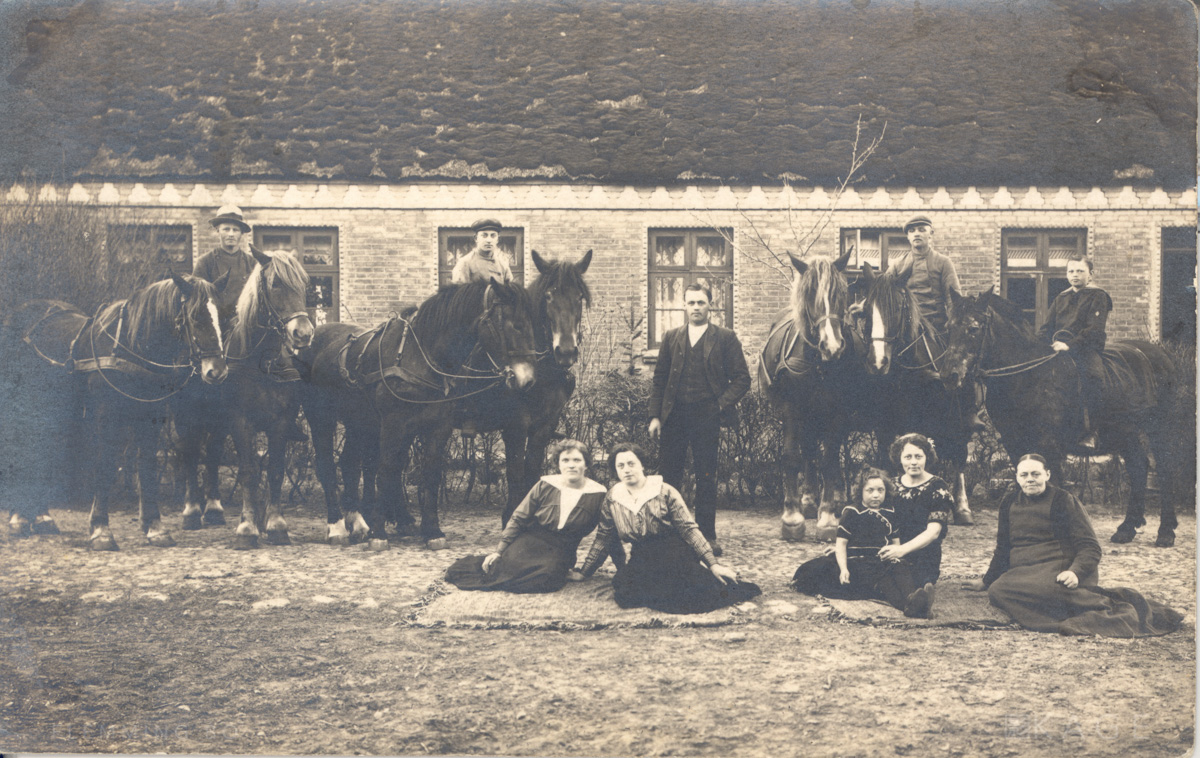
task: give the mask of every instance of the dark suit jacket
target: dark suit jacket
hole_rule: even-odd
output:
[[[728,426],[737,422],[736,403],[750,390],[751,380],[741,343],[733,331],[710,323],[711,335],[701,343],[705,349],[704,359],[705,375],[718,403],[722,424]],[[649,408],[649,417],[665,423],[675,403],[685,362],[688,334],[686,325],[668,331],[663,338],[653,376],[653,382]]]

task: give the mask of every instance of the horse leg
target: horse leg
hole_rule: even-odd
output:
[[[235,530],[235,549],[250,549],[257,548],[260,534],[261,512],[259,487],[261,482],[260,460],[256,447],[256,435],[248,420],[244,418],[237,418],[232,425],[232,432],[238,460],[237,485],[242,497],[242,507],[238,526]]]
[[[1176,490],[1181,481],[1176,473],[1184,468],[1180,454],[1186,446],[1175,444],[1173,440],[1165,439],[1159,430],[1167,428],[1163,422],[1151,425],[1151,434],[1147,438],[1147,445],[1153,450],[1160,508],[1160,521],[1155,546],[1160,547],[1172,547],[1175,543],[1175,529],[1178,525],[1174,501],[1178,494]]]
[[[205,501],[203,515],[203,520],[206,525],[224,525],[226,521],[220,495],[219,467],[224,455],[225,442],[229,435],[228,427],[222,418],[209,424],[205,434],[205,451],[204,456],[205,478]]]
[[[502,430],[502,438],[505,448],[507,484],[507,496],[501,519],[501,528],[505,527],[510,517],[524,497],[528,485],[525,477],[528,451],[528,428],[523,424],[513,423]]]
[[[187,530],[198,530],[203,528],[202,514],[203,510],[198,473],[202,431],[192,420],[184,420],[185,411],[175,415],[175,425],[178,441],[177,454],[183,474],[185,492],[182,529]]]
[[[784,430],[783,451],[781,457],[781,466],[783,473],[783,512],[781,518],[781,537],[786,541],[798,542],[804,540],[806,528],[799,487],[799,476],[803,464],[799,445],[798,420],[791,408],[791,404],[787,402],[784,417]]]
[[[158,462],[158,451],[161,431],[158,427],[141,429],[136,444],[139,509],[141,527],[149,544],[158,547],[173,547],[176,543],[162,523],[161,515],[159,507],[160,469]]]
[[[379,496],[374,508],[368,512],[368,537],[370,550],[385,550],[389,548],[385,526],[384,508],[391,506],[401,513],[402,527],[407,527],[413,522],[408,510],[403,476],[409,460],[413,436],[406,417],[399,413],[390,413],[382,418],[379,433],[379,445],[381,452],[378,480]]]
[[[1122,544],[1131,542],[1136,535],[1137,529],[1145,526],[1145,500],[1149,461],[1146,450],[1137,435],[1128,432],[1125,446],[1121,451],[1130,485],[1130,497],[1126,512],[1125,518],[1111,538],[1112,542]]]
[[[112,427],[118,421],[102,407],[95,410],[92,452],[93,468],[93,500],[89,517],[89,549],[96,551],[116,551],[118,546],[109,526],[108,500],[118,477],[116,457],[121,448],[122,437],[121,430]]]
[[[846,504],[841,472],[841,440],[845,437],[835,433],[830,435],[819,445],[821,486],[816,525],[813,536],[816,540],[823,541],[833,540],[836,536],[841,511]],[[830,430],[836,432],[836,427]]]
[[[429,550],[442,550],[448,547],[444,532],[440,529],[438,509],[438,500],[441,488],[443,468],[447,442],[453,430],[447,423],[441,423],[424,435],[424,465],[421,472],[418,493],[421,510],[421,521],[420,532]]]
[[[305,414],[309,422],[310,436],[313,445],[316,476],[322,488],[326,504],[327,516],[326,542],[332,545],[349,546],[349,536],[345,528],[342,511],[339,501],[336,467],[334,458],[333,441],[336,419],[332,424],[324,411],[317,409],[313,403],[307,403],[305,407]],[[350,447],[350,437],[348,433],[342,455],[345,461],[346,449]]]
[[[346,515],[346,525],[354,542],[360,542],[367,538],[368,528],[361,512],[371,512],[377,508],[376,482],[380,464],[379,436],[370,427],[369,423],[360,428],[356,435],[360,438],[359,447],[362,452],[362,482],[361,511]]]
[[[281,490],[286,467],[287,443],[284,426],[279,423],[268,435],[267,474],[267,498],[265,516],[265,530],[268,543],[276,545],[285,545],[291,542],[288,532],[288,526],[281,512]],[[291,415],[285,418],[294,419],[296,410],[295,406],[289,406],[288,411]]]

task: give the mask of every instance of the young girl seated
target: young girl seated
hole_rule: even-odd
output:
[[[917,588],[908,565],[902,561],[883,562],[879,551],[886,546],[900,544],[895,524],[895,511],[887,502],[888,495],[894,495],[894,489],[885,472],[874,468],[866,468],[859,475],[855,489],[860,506],[849,505],[843,510],[833,553],[816,558],[801,565],[794,574],[792,586],[801,593],[844,599],[882,599],[912,617],[928,617],[932,605],[933,589],[932,584]]]

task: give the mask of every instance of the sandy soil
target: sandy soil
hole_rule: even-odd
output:
[[[1154,549],[1152,530],[1127,547],[1104,542],[1102,581],[1149,591],[1187,613],[1187,630],[1161,638],[1129,641],[1058,636],[1006,630],[895,629],[832,621],[815,602],[785,587],[795,566],[820,548],[780,542],[776,512],[723,510],[717,522],[728,560],[765,589],[744,625],[709,628],[558,631],[415,628],[408,623],[420,601],[455,557],[491,548],[498,532],[495,508],[452,506],[443,518],[452,549],[434,553],[407,537],[382,554],[318,544],[324,527],[314,508],[288,512],[295,545],[232,551],[232,526],[174,533],[180,545],[163,551],[140,542],[132,510],[113,516],[121,552],[95,555],[85,548],[86,514],[55,510],[64,535],[0,542],[0,751],[279,754],[724,755],[1175,756],[1187,752],[1194,741],[1196,521],[1184,517],[1177,548]],[[955,528],[945,546],[945,581],[976,575],[986,566],[995,532],[995,514],[984,510],[974,528]],[[1097,530],[1105,540],[1120,519],[1095,512]]]

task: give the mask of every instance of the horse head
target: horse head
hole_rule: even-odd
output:
[[[793,278],[791,305],[793,319],[806,343],[817,349],[823,361],[833,361],[840,358],[846,347],[844,327],[848,306],[848,284],[843,272],[849,257],[848,253],[835,260],[826,256],[817,256],[806,262],[788,250],[789,257],[799,275]]]
[[[505,284],[492,280],[484,291],[482,313],[476,321],[476,343],[504,378],[507,388],[515,390],[526,389],[534,383],[536,353],[533,323],[534,311],[531,299],[523,288],[510,284]]]
[[[978,368],[983,359],[987,334],[991,326],[991,304],[995,298],[994,287],[983,293],[973,296],[962,296],[952,290],[947,323],[947,344],[940,371],[940,375],[945,386],[950,390],[961,388]]]
[[[205,383],[218,385],[227,377],[227,370],[216,302],[217,291],[215,287],[202,279],[189,275],[183,276],[172,272],[170,281],[178,293],[178,312],[175,320],[177,338],[186,344],[189,351],[190,361]],[[164,290],[168,283],[163,281]]]
[[[237,341],[244,349],[255,343],[250,340],[250,330],[266,327],[276,332],[290,350],[295,351],[307,347],[311,342],[315,330],[314,325],[306,309],[306,297],[309,280],[302,264],[292,253],[281,251],[269,254],[252,247],[251,252],[258,264],[244,286],[237,303],[237,321],[231,341]]]
[[[547,261],[535,250],[531,252],[533,261],[539,272],[539,277],[530,288],[539,316],[539,330],[543,329],[548,332],[549,346],[558,365],[565,369],[570,368],[578,359],[582,336],[581,328],[583,307],[590,304],[590,290],[583,277],[591,262],[592,250],[588,250],[578,262]]]
[[[868,335],[871,347],[867,356],[867,369],[871,374],[887,375],[900,356],[912,349],[921,336],[925,326],[914,298],[906,285],[912,269],[876,275],[870,266],[864,266],[864,280],[868,288],[863,310],[868,322]]]

